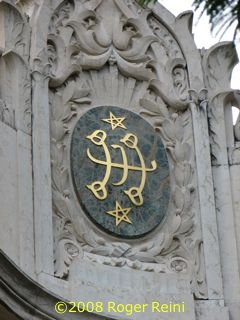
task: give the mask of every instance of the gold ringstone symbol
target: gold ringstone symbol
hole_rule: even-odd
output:
[[[114,130],[119,127],[125,129],[127,129],[123,123],[123,121],[127,118],[123,117],[119,117],[117,118],[111,111],[108,119],[101,119],[101,120],[110,124],[111,124],[111,125],[112,130]]]
[[[128,215],[131,210],[131,208],[122,208],[120,204],[116,200],[116,206],[115,210],[109,211],[107,211],[107,215],[108,214],[116,218],[116,226],[117,226],[123,221],[127,223],[132,224],[132,223],[128,217],[127,215]]]
[[[162,222],[168,211],[171,192],[169,168],[169,164],[166,149],[161,139],[161,134],[157,133],[151,124],[135,112],[120,107],[108,105],[104,106],[99,105],[88,109],[78,120],[71,136],[70,156],[71,168],[71,179],[81,211],[101,230],[111,235],[125,239],[137,239],[150,233]]]
[[[112,168],[119,168],[123,170],[122,177],[118,182],[113,183],[116,187],[124,184],[128,177],[128,173],[130,170],[135,171],[141,171],[141,180],[139,186],[134,186],[124,191],[124,192],[135,206],[141,206],[144,202],[142,193],[145,185],[147,176],[147,172],[156,171],[157,165],[155,160],[151,161],[151,167],[147,168],[141,152],[138,146],[138,137],[131,133],[126,134],[122,139],[118,141],[123,145],[117,144],[112,144],[111,147],[113,149],[119,149],[121,153],[122,159],[122,163],[118,163],[112,162],[111,155],[108,147],[106,143],[107,135],[106,131],[100,130],[95,130],[92,134],[85,137],[90,140],[94,144],[98,146],[102,146],[105,154],[105,160],[99,160],[93,156],[88,147],[87,152],[88,158],[95,163],[106,167],[105,176],[101,181],[96,181],[86,186],[94,195],[98,200],[104,200],[107,198],[108,194],[106,186],[110,178]],[[126,152],[123,146],[133,150],[137,153],[140,162],[140,166],[129,165]]]

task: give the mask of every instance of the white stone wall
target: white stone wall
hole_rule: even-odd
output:
[[[32,181],[33,177],[32,166],[31,111],[31,83],[28,63],[29,55],[29,41],[30,35],[29,28],[24,17],[11,2],[3,2],[0,5],[0,17],[1,23],[0,50],[1,54],[0,59],[0,104],[1,156],[1,178],[0,188],[1,218],[0,229],[1,247],[6,254],[29,275],[34,276],[35,274],[34,250],[33,207],[33,192]]]
[[[158,3],[150,9],[141,9],[134,1],[118,0],[80,1],[41,0],[35,1],[19,1],[16,6],[13,1],[1,1],[0,6],[0,227],[0,247],[20,268],[48,290],[66,301],[102,301],[106,306],[109,300],[119,303],[150,303],[154,301],[185,301],[185,314],[161,314],[161,319],[208,320],[240,320],[240,212],[239,195],[240,183],[239,122],[233,127],[230,114],[232,104],[240,108],[239,93],[229,88],[229,80],[232,69],[237,60],[235,50],[230,43],[219,44],[204,52],[199,52],[194,43],[191,31],[192,13],[187,11],[176,18]],[[128,108],[144,117],[159,133],[168,152],[171,175],[171,200],[164,224],[139,241],[123,241],[101,232],[87,220],[78,203],[70,176],[70,163],[69,154],[71,134],[77,121],[86,110],[104,104]],[[103,313],[105,317],[120,319],[159,319],[159,314],[150,312],[128,316],[123,313]]]

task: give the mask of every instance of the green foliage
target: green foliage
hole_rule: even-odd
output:
[[[144,6],[150,3],[151,2],[155,3],[158,1],[156,0],[138,0],[138,3],[142,6]]]
[[[236,34],[240,29],[240,0],[194,0],[193,5],[196,9],[202,8],[201,14],[205,12],[209,16],[212,30],[216,30],[216,34],[220,34],[220,32],[222,36],[231,25],[236,24],[235,28],[234,39],[236,38]]]
[[[234,24],[235,25],[234,40],[238,31],[240,31],[240,0],[193,0],[193,5],[197,11],[200,7],[202,10],[201,14],[206,13],[210,19],[211,29],[216,31],[216,35],[223,35],[230,26]],[[143,6],[144,6],[152,2],[156,4],[157,0],[138,0],[138,3]]]

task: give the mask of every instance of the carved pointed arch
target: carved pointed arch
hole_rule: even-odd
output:
[[[35,71],[49,79],[48,90],[50,117],[52,190],[55,244],[55,275],[61,278],[67,278],[71,262],[78,255],[88,260],[143,270],[173,273],[177,272],[190,273],[193,290],[197,296],[205,296],[205,287],[202,257],[202,243],[199,229],[194,223],[197,200],[194,183],[194,161],[190,120],[191,116],[188,107],[191,101],[188,93],[192,79],[197,92],[201,86],[201,71],[197,80],[191,75],[184,55],[192,54],[183,49],[185,40],[181,33],[188,32],[188,40],[193,42],[190,32],[191,16],[188,12],[174,20],[172,15],[164,10],[164,15],[160,14],[162,6],[155,6],[152,11],[148,9],[141,9],[135,1],[99,1],[56,1],[51,10],[46,10],[45,1],[36,16],[36,35],[38,28],[43,28],[41,39],[34,38],[34,49],[32,60]],[[168,151],[171,171],[172,194],[168,217],[163,225],[140,242],[116,241],[113,237],[103,234],[87,220],[78,204],[71,179],[69,157],[69,152],[71,135],[77,120],[88,109],[96,106],[109,104],[126,108],[130,106],[133,111],[146,118],[160,134]],[[193,244],[188,247],[185,242],[189,236],[194,238]],[[166,27],[168,18],[171,22],[170,27]],[[41,20],[39,16],[44,17],[44,27]]]
[[[239,90],[233,90],[230,86],[230,80],[233,68],[237,64],[238,60],[237,53],[233,43],[229,42],[222,42],[213,46],[204,53],[203,60],[203,64],[205,71],[205,82],[209,92],[209,108],[208,113],[210,125],[211,141],[211,151],[213,164],[227,164],[229,160],[228,157],[228,146],[230,149],[234,147],[234,127],[232,123],[232,116],[231,107],[234,105],[239,108]],[[237,130],[238,124],[236,126],[235,133]]]
[[[31,86],[30,73],[28,63],[29,59],[30,31],[29,27],[25,18],[17,8],[9,1],[2,1],[0,4],[0,16],[2,35],[0,46],[1,50],[0,63],[1,72],[0,79],[1,120],[12,127],[21,130],[27,134],[31,134]]]

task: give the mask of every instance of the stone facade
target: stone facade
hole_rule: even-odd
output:
[[[195,46],[191,30],[192,12],[184,12],[176,18],[159,4],[143,9],[133,0],[58,0],[12,1],[3,0],[0,4],[0,141],[0,184],[1,222],[0,226],[1,270],[0,300],[18,319],[112,319],[215,320],[239,320],[240,314],[240,207],[238,198],[240,187],[240,119],[232,126],[231,106],[240,107],[239,91],[231,89],[229,83],[232,69],[238,60],[233,43],[220,43],[207,50],[199,51]],[[54,305],[59,301],[64,301],[69,311],[75,302],[93,303],[94,311],[57,313]],[[109,302],[118,305],[146,305],[145,310],[130,312],[109,308]],[[93,157],[86,139],[103,148],[108,161],[99,153],[99,158]],[[109,194],[119,200],[114,211],[109,206]],[[104,181],[94,181],[103,167],[107,168]],[[127,156],[133,159],[131,147],[138,156],[137,163],[128,164]],[[157,302],[168,306],[168,312],[158,312]],[[115,179],[109,188],[110,169],[115,169]],[[112,140],[108,147],[103,136],[107,132]],[[170,311],[174,304],[181,306],[181,312]],[[122,159],[116,152],[111,161],[110,151],[121,151]],[[159,141],[156,148],[149,145],[149,141]],[[82,184],[89,170],[91,178]],[[128,176],[131,184],[122,188]],[[139,143],[145,141],[145,154]],[[94,174],[95,166],[89,160],[100,165]],[[135,187],[139,176],[141,181],[140,187]],[[113,191],[118,190],[121,197]],[[148,133],[150,127],[153,134]]]

